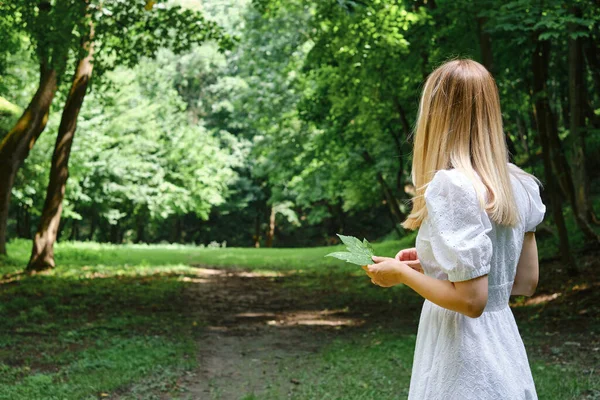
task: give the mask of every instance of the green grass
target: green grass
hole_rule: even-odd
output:
[[[301,383],[296,387],[291,398],[296,399],[402,399],[407,397],[410,379],[415,340],[415,334],[394,334],[390,332],[375,330],[341,340],[337,340],[326,348],[322,353],[309,358],[309,365],[303,364],[301,372],[294,375]],[[273,398],[279,398],[276,394]]]
[[[49,273],[3,282],[0,286],[0,399],[98,399],[104,394],[121,394],[123,399],[156,398],[158,392],[175,399],[182,390],[176,379],[195,366],[195,335],[202,322],[196,327],[188,306],[181,295],[186,283],[183,278],[194,272],[190,265],[246,268],[258,271],[277,271],[287,273],[281,282],[288,290],[307,295],[315,292],[326,308],[343,307],[351,310],[371,309],[380,312],[392,311],[401,317],[394,323],[347,332],[317,353],[294,360],[283,373],[301,382],[289,394],[292,399],[404,399],[408,389],[419,309],[423,301],[404,286],[382,290],[371,285],[360,268],[323,255],[342,247],[279,249],[204,248],[174,245],[114,245],[90,243],[60,243],[56,250],[58,267]],[[598,373],[573,364],[559,365],[543,358],[530,358],[539,399],[580,399],[600,397]],[[26,263],[31,245],[30,241],[18,240],[8,244],[9,258],[0,259],[0,275],[20,272]],[[398,249],[413,246],[415,235],[401,240],[373,244],[378,255],[393,256]],[[275,386],[263,397],[249,393],[244,399],[281,398],[284,389]],[[534,320],[521,333],[533,337]]]
[[[287,271],[294,270],[310,271],[336,267],[349,269],[353,268],[346,263],[330,257],[323,257],[328,253],[345,249],[344,245],[324,247],[302,248],[202,248],[190,245],[156,245],[136,244],[124,245],[102,244],[90,242],[64,242],[56,244],[56,262],[62,272],[65,268],[78,267],[74,274],[79,274],[79,267],[88,266],[90,272],[112,271],[116,273],[129,271],[131,267],[174,266],[183,266],[197,264],[219,267],[237,267],[258,270]],[[8,245],[9,257],[0,262],[0,273],[14,272],[21,269],[26,264],[31,251],[31,241],[21,239],[12,241]],[[377,254],[383,256],[394,256],[399,248],[414,245],[414,234],[401,241],[389,241],[373,244]]]
[[[136,389],[140,393],[145,390],[178,391],[175,378],[195,366],[196,344],[194,338],[195,328],[181,294],[184,283],[182,279],[190,269],[181,265],[146,265],[127,266],[113,262],[98,264],[88,261],[98,257],[91,248],[73,246],[59,249],[59,254],[73,264],[64,264],[47,274],[28,277],[0,284],[0,372],[0,399],[93,399],[142,381],[150,375],[157,378]],[[10,265],[3,265],[3,272],[16,272],[24,243],[19,242],[10,244],[9,250],[13,256]]]
[[[532,364],[532,372],[536,386],[539,399],[563,399],[567,400],[584,399],[596,399],[600,398],[600,384],[598,380],[597,371],[583,372],[583,374],[581,369],[573,366],[549,365],[541,361],[537,361]],[[596,376],[592,375],[596,372]]]
[[[193,364],[186,365],[184,355],[195,351],[183,341],[178,343],[159,336],[139,336],[128,338],[116,336],[95,338],[93,345],[77,354],[77,358],[64,365],[56,372],[32,372],[30,367],[11,368],[5,365],[0,366],[1,380],[0,399],[94,399],[121,386],[144,377],[150,373],[162,372],[162,379],[168,381],[165,369],[169,370],[172,378],[181,373],[174,367],[191,368]],[[169,389],[167,384],[164,389]]]
[[[408,396],[415,340],[415,334],[400,334],[380,329],[352,335],[335,341],[319,353],[297,361],[287,367],[288,378],[297,380],[299,384],[291,389],[274,386],[267,393],[254,397],[251,393],[245,398],[266,400],[286,398],[297,400],[343,400],[348,399],[359,400],[376,399],[381,400],[404,399]],[[600,393],[598,378],[591,373],[582,374],[582,370],[574,366],[551,365],[541,361],[534,361],[531,366],[539,400],[595,399]]]

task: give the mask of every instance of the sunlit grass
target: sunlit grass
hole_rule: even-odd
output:
[[[57,269],[32,276],[18,274],[26,264],[32,242],[17,239],[8,245],[9,257],[0,260],[0,315],[3,325],[0,329],[0,399],[54,398],[59,399],[95,399],[107,394],[121,393],[126,399],[150,398],[160,392],[174,399],[184,388],[178,387],[177,378],[195,366],[195,336],[203,322],[196,321],[182,295],[184,285],[203,284],[210,274],[221,274],[220,268],[244,268],[249,276],[262,276],[275,280],[298,296],[316,294],[322,301],[322,310],[346,310],[331,321],[352,320],[353,334],[345,333],[317,353],[296,359],[282,373],[299,382],[293,389],[274,386],[265,395],[248,394],[245,399],[277,399],[281,398],[304,399],[394,399],[406,397],[414,348],[418,314],[422,299],[403,286],[383,290],[372,285],[359,267],[323,256],[342,247],[295,248],[291,249],[213,248],[179,245],[118,245],[90,243],[59,243],[56,249]],[[557,365],[543,358],[529,358],[540,399],[582,399],[600,394],[598,374],[575,365]],[[395,312],[404,319],[379,328],[358,323],[364,316],[350,313],[366,309]],[[401,240],[373,244],[378,255],[392,256],[400,249],[414,245],[414,235]],[[518,309],[525,313],[561,299],[546,297],[523,299]],[[534,338],[536,325],[534,319],[519,326],[525,339]],[[318,311],[318,316],[299,314],[294,317],[311,324],[313,319],[327,320]]]
[[[217,267],[236,267],[249,269],[283,271],[292,270],[312,271],[328,268],[351,268],[348,263],[329,257],[324,257],[328,253],[345,249],[342,245],[336,246],[305,248],[214,248],[183,245],[158,244],[154,245],[119,245],[84,242],[66,242],[56,244],[56,262],[59,270],[77,268],[76,275],[81,267],[87,267],[91,270],[104,271],[112,270],[127,271],[134,267],[173,266],[202,265]],[[0,273],[7,273],[22,270],[26,264],[31,250],[31,240],[12,240],[8,245],[8,257],[0,262]],[[399,249],[414,246],[414,234],[402,240],[374,243],[375,252],[382,256],[394,256]]]

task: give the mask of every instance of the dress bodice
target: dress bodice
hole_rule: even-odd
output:
[[[465,173],[457,169],[443,170],[437,171],[424,194],[428,214],[421,225],[416,240],[417,253],[425,274],[440,279],[447,279],[454,282],[466,280],[488,274],[488,301],[484,311],[494,311],[507,307],[515,277],[517,265],[521,251],[525,232],[534,231],[545,215],[545,207],[541,199],[537,182],[513,164],[509,163],[510,178],[519,216],[518,225],[511,227],[497,224],[491,220],[486,212],[480,205],[474,184]]]

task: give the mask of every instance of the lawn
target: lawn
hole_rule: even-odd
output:
[[[186,285],[192,285],[198,266],[252,270],[261,273],[275,272],[283,278],[270,278],[300,301],[304,298],[318,299],[324,309],[342,308],[354,315],[370,314],[364,326],[335,330],[332,340],[324,344],[318,352],[289,363],[281,373],[285,381],[300,382],[292,387],[280,387],[274,382],[269,390],[259,395],[247,392],[246,398],[341,399],[403,399],[407,393],[421,299],[405,287],[382,289],[370,284],[360,269],[323,255],[341,248],[273,249],[208,248],[176,245],[113,245],[90,243],[62,243],[57,246],[57,269],[30,277],[20,274],[30,250],[28,241],[12,241],[8,249],[10,257],[0,260],[0,316],[4,322],[0,330],[0,399],[81,399],[120,398],[125,399],[186,398],[186,388],[180,378],[197,367],[196,354],[203,341],[197,339],[206,323],[195,316],[182,295]],[[560,292],[559,299],[527,303],[525,298],[516,298],[514,311],[527,348],[540,399],[600,399],[600,381],[598,371],[598,304],[597,274],[570,280],[559,278],[540,282],[540,294]],[[373,244],[377,254],[392,256],[400,248],[412,246],[415,237]],[[597,257],[591,255],[586,269],[597,271]],[[548,261],[544,266],[555,268]]]

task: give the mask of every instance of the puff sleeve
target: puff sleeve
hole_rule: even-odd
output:
[[[529,212],[525,220],[525,232],[535,232],[537,227],[544,219],[546,208],[541,199],[539,186],[533,178],[529,176],[525,176],[521,180],[528,196],[529,208],[528,207]]]
[[[425,191],[424,196],[428,214],[430,234],[430,243],[434,258],[448,276],[448,280],[454,282],[472,279],[489,273],[492,254],[492,242],[488,235],[492,228],[491,222],[485,211],[480,206],[474,186],[467,176],[455,169],[437,171]]]

